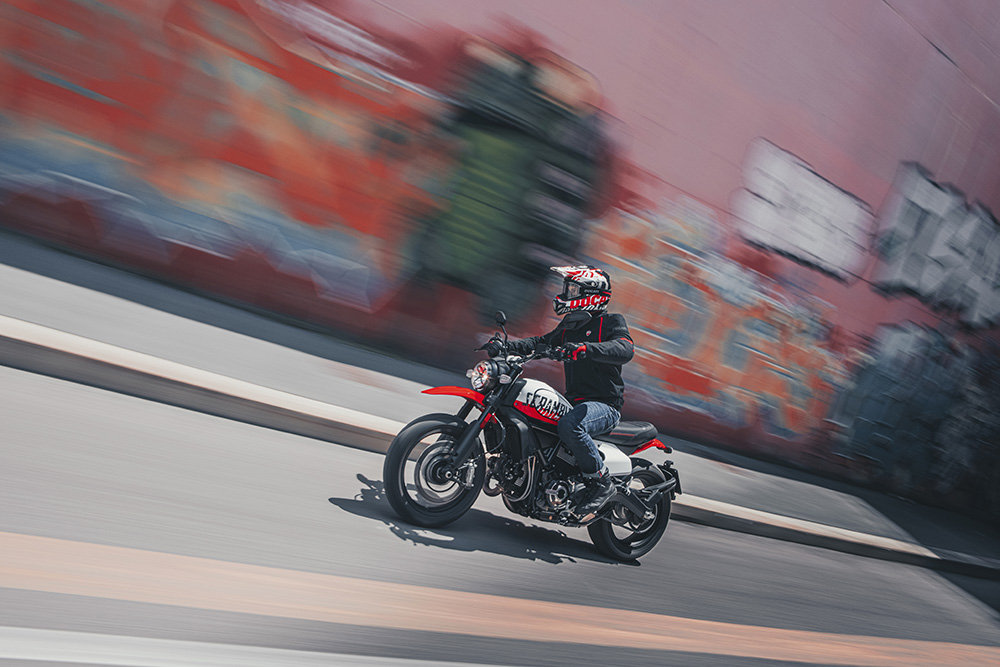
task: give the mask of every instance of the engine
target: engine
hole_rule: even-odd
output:
[[[569,507],[569,500],[573,490],[571,484],[566,480],[556,478],[549,481],[544,488],[545,508],[551,511],[558,511]]]
[[[582,483],[579,473],[575,466],[566,461],[562,461],[557,457],[553,466],[543,471],[537,484],[531,516],[535,518],[562,523],[567,523],[570,519],[568,511]]]
[[[487,485],[486,494],[499,495],[502,491],[504,502],[510,510],[528,517],[564,523],[569,520],[567,511],[581,483],[578,472],[571,456],[567,453],[560,452],[546,468],[537,471],[538,460],[534,457],[528,461],[516,461],[506,455],[493,458],[490,464],[491,477],[496,480],[496,486]]]
[[[582,483],[574,460],[570,454],[561,449],[549,466],[540,471],[533,495],[533,500],[528,515],[534,518],[561,523],[570,522],[569,509]]]

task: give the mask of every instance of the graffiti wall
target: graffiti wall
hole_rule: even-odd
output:
[[[638,349],[627,370],[629,417],[650,419],[660,429],[917,494],[1000,515],[1000,408],[997,404],[1000,300],[1000,128],[991,65],[1000,65],[984,28],[1000,21],[1000,8],[959,4],[946,16],[879,3],[632,3],[610,12],[599,2],[354,2],[327,0],[11,0],[0,6],[0,224],[125,267],[443,365],[464,367],[470,340],[484,333],[496,307],[506,310],[517,333],[536,333],[552,325],[548,266],[585,260],[608,268],[614,279],[614,309],[627,315]]]

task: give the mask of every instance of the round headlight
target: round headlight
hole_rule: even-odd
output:
[[[475,367],[468,372],[471,382],[472,387],[476,390],[481,392],[487,390],[495,383],[496,379],[495,364],[491,361],[485,360],[479,362]]]

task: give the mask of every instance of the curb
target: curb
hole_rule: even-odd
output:
[[[12,318],[0,316],[0,365],[50,376],[264,427],[332,442],[347,442],[358,448],[384,452],[389,440],[402,427],[401,423],[228,377]]]
[[[20,369],[277,430],[384,454],[395,434],[403,427],[403,423],[250,383],[5,316],[0,316],[0,365]],[[915,544],[765,512],[686,494],[673,502],[672,514],[675,519],[759,536],[986,579],[1000,579],[1000,560],[982,558],[961,553],[931,549]]]
[[[942,549],[932,550],[921,545],[761,511],[703,498],[686,496],[683,503],[675,501],[672,513],[673,518],[723,529],[837,551],[865,557],[908,564],[941,571],[987,579],[1000,579],[1000,561]]]

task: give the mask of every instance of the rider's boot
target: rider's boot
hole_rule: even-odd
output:
[[[577,505],[576,514],[582,518],[590,514],[596,514],[615,493],[615,488],[606,466],[601,471],[594,473],[583,473],[585,489]]]

